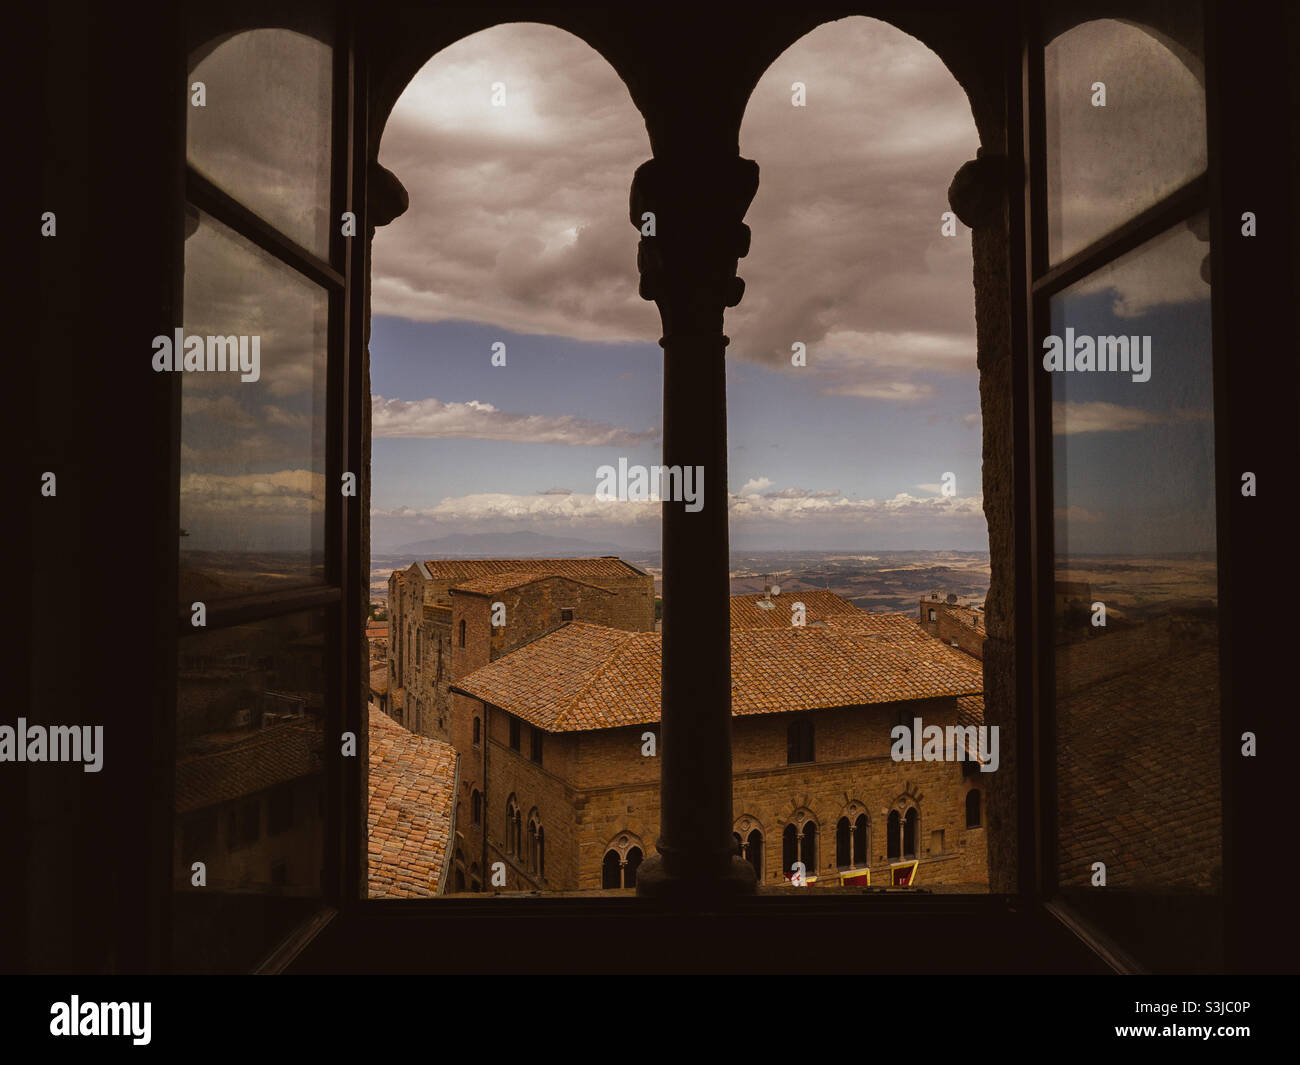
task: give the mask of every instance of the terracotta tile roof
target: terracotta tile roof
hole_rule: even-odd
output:
[[[548,579],[558,579],[585,586],[607,594],[615,594],[599,586],[546,572],[522,571],[509,571],[497,574],[491,574],[469,579],[452,586],[452,592],[486,595],[494,595],[535,582]]]
[[[980,728],[984,725],[984,697],[982,693],[977,695],[960,696],[957,700],[957,722],[959,726]],[[966,743],[966,751],[971,760],[980,761],[977,749],[972,749],[971,745]]]
[[[366,634],[368,638],[383,637],[388,635],[388,622],[371,622],[367,624]]]
[[[925,632],[918,624],[914,616],[902,613],[872,613],[856,609],[852,611],[827,615],[822,619],[827,625],[848,633],[864,636],[872,636],[897,642],[920,641],[928,646],[929,642],[936,642],[944,646],[941,641]]]
[[[450,744],[412,734],[384,714],[372,711],[369,715],[368,877],[370,897],[429,897],[437,894],[452,832],[453,794],[457,756]]]
[[[908,616],[899,615],[910,634],[904,638],[897,622],[884,622],[885,632],[851,631],[830,626],[744,629],[731,634],[732,708],[736,716],[972,694],[982,691],[982,674],[967,657],[922,632]],[[465,676],[453,689],[499,707],[548,732],[580,731],[654,723],[660,717],[661,633],[631,633],[577,621],[564,626]]]
[[[806,623],[830,615],[851,612],[857,609],[851,602],[827,590],[801,589],[794,591],[786,591],[768,600],[762,593],[730,596],[731,629],[791,627],[791,604],[798,602],[804,603]],[[764,601],[774,603],[773,607],[768,609],[758,605]]]
[[[457,582],[479,577],[512,572],[537,573],[578,578],[644,576],[641,571],[617,557],[598,557],[594,558],[549,559],[461,559],[429,560],[425,564],[433,580],[452,580]]]
[[[176,762],[175,811],[182,813],[252,794],[284,782],[319,772],[322,735],[311,718],[300,721],[291,721],[235,736],[224,742],[214,740],[207,749],[182,755]]]
[[[982,726],[984,722],[984,697],[982,693],[977,695],[960,696],[957,701],[958,709],[957,719],[960,726]]]
[[[1160,647],[1153,625],[1144,627],[1152,645],[1145,661],[1133,660],[1120,673],[1057,696],[1059,865],[1061,884],[1087,889],[1092,862],[1106,862],[1108,883],[1122,888],[1160,891],[1217,889],[1221,858],[1221,813],[1218,655],[1212,639],[1207,646]],[[1079,657],[1095,656],[1108,666],[1116,659],[1115,638],[1111,634],[1073,647],[1079,676],[1089,675]],[[1059,678],[1065,688],[1072,677]]]
[[[373,667],[370,671],[370,690],[373,692],[386,693],[388,686],[388,671],[387,664],[385,663],[379,666]]]

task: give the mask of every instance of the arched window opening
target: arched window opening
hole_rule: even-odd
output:
[[[798,831],[792,822],[784,827],[782,839],[782,847],[783,875],[788,879],[792,874],[794,864],[799,860]]]
[[[635,888],[637,872],[642,860],[642,852],[639,847],[633,847],[628,853],[625,863],[624,874],[624,888]]]
[[[895,860],[901,857],[901,833],[900,816],[898,810],[891,810],[888,816],[887,827],[887,859]]]
[[[902,848],[903,858],[915,858],[917,854],[917,843],[919,815],[915,806],[908,809],[904,819]]]
[[[531,873],[540,875],[542,871],[542,842],[540,816],[535,808],[529,815],[528,824],[528,868]]]
[[[818,868],[817,853],[817,826],[815,822],[809,821],[803,825],[801,844],[801,856],[800,860],[804,863],[806,875],[811,876],[815,874]]]
[[[602,864],[602,887],[606,889],[622,889],[635,887],[637,871],[644,855],[640,842],[634,834],[626,832],[616,837],[608,846]]]
[[[621,869],[622,861],[617,851],[611,849],[606,852],[602,864],[602,888],[606,890],[620,889],[622,885],[621,876]]]
[[[473,825],[481,825],[482,815],[482,794],[476,789],[472,791],[471,800],[471,820]]]
[[[763,876],[763,858],[764,840],[760,829],[754,829],[749,834],[747,844],[747,857],[755,871],[757,881],[761,884]]]
[[[846,868],[852,866],[852,831],[848,817],[841,817],[837,823],[836,830],[836,865],[840,868]]]
[[[968,829],[981,827],[981,797],[979,789],[973,789],[967,792],[965,803],[966,807],[966,825]]]

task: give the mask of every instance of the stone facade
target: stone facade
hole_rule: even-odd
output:
[[[919,861],[917,886],[987,890],[988,878],[982,793],[978,799],[978,824],[967,828],[968,792],[982,790],[986,776],[967,763],[892,761],[889,729],[916,716],[929,725],[956,725],[957,700],[950,698],[734,719],[733,793],[737,832],[747,840],[756,828],[764,841],[756,862],[762,886],[780,886],[788,876],[782,853],[783,832],[790,823],[801,832],[808,819],[817,824],[818,852],[816,863],[806,862],[808,876],[818,875],[817,885],[837,882],[836,872],[848,867],[835,853],[838,820],[865,812],[868,824],[868,861],[853,853],[852,868],[870,867],[872,885],[889,884],[891,863],[886,835],[890,811],[918,810],[914,855]],[[600,890],[606,853],[620,850],[620,837],[647,857],[659,835],[660,789],[658,758],[642,754],[657,726],[542,735],[542,762],[531,760],[534,727],[518,721],[519,750],[511,748],[511,715],[458,694],[457,720],[486,720],[485,740],[463,757],[457,820],[467,854],[489,871],[494,861],[505,864],[505,891]],[[814,723],[814,761],[791,765],[786,762],[788,728],[800,716]],[[532,859],[530,821],[544,829],[544,862]],[[481,823],[472,822],[473,794],[479,794]],[[520,829],[511,823],[517,809]]]
[[[389,580],[389,704],[393,717],[415,734],[453,743],[453,706],[449,689],[456,679],[571,620],[584,620],[628,631],[654,630],[654,578],[617,558],[591,559],[442,560],[415,563],[403,571],[394,571]],[[505,623],[494,626],[494,614]]]
[[[870,868],[872,885],[890,884],[892,866],[915,857],[917,886],[967,890],[988,890],[984,788],[991,777],[971,762],[895,762],[891,756],[891,729],[914,720],[941,727],[984,722],[978,665],[965,655],[924,634],[907,616],[851,612],[797,632],[760,626],[732,633],[734,834],[758,873],[760,886],[781,888],[790,871],[784,836],[791,825],[802,841],[817,834],[817,857],[796,850],[816,888],[838,883],[840,870]],[[575,624],[548,634],[502,661],[488,663],[489,646],[482,642],[453,694],[453,744],[462,755],[456,817],[465,871],[484,869],[483,888],[511,891],[584,891],[631,886],[638,861],[653,854],[660,830],[658,634],[630,637],[590,624]],[[915,810],[906,844],[902,831],[910,810]],[[897,849],[887,843],[892,812]],[[833,680],[814,677],[813,663]]]
[[[977,660],[982,660],[985,637],[983,610],[962,604],[949,602],[934,593],[920,600],[920,624],[925,631],[951,646],[956,647]]]

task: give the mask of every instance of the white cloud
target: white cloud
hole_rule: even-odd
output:
[[[656,431],[635,432],[604,423],[587,421],[571,415],[558,416],[502,412],[491,404],[474,400],[463,402],[443,402],[433,398],[416,401],[392,400],[375,394],[372,398],[372,429],[374,437],[437,438],[471,438],[501,440],[519,443],[552,443],[579,446],[635,446],[656,439]]]
[[[757,478],[752,478],[744,484],[740,490],[740,494],[762,493],[766,489],[772,486],[773,482],[768,477],[761,477]]]
[[[1177,424],[1211,420],[1211,411],[1187,409],[1166,414],[1108,402],[1057,402],[1052,404],[1053,434],[1058,435],[1070,435],[1086,433],[1128,431],[1155,425]]]
[[[745,219],[753,231],[752,253],[738,267],[747,287],[743,302],[728,314],[729,356],[812,375],[826,393],[906,403],[933,392],[921,375],[976,372],[970,231],[946,239],[939,232],[947,188],[957,168],[975,155],[979,141],[964,92],[937,56],[909,36],[876,20],[853,17],[818,27],[775,60],[752,94],[741,131],[741,153],[760,165],[760,189]],[[532,24],[508,24],[475,34],[443,50],[417,75],[395,107],[381,142],[380,159],[408,186],[410,210],[375,236],[373,310],[419,320],[485,320],[514,331],[609,341],[653,341],[662,330],[654,306],[637,296],[636,231],[626,216],[633,171],[651,155],[642,120],[621,80],[595,50],[561,30]],[[788,87],[794,79],[808,84],[808,108],[791,108]],[[790,344],[808,345],[808,367],[790,368]],[[507,107],[490,106],[490,85],[506,84]]]
[[[324,497],[324,475],[304,469],[293,469],[266,473],[227,475],[203,474],[184,474],[180,480],[181,512],[212,508],[239,518],[266,513],[305,512],[322,504]]]

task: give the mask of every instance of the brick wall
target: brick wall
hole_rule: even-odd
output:
[[[815,763],[786,766],[786,729],[798,715],[765,715],[733,719],[734,811],[737,821],[746,815],[758,823],[764,835],[763,884],[782,884],[782,831],[798,812],[810,811],[819,826],[819,870],[832,874],[836,864],[836,824],[851,802],[868,813],[870,865],[874,885],[891,881],[885,833],[889,811],[915,805],[920,815],[917,842],[918,885],[987,887],[988,879],[982,799],[980,828],[966,829],[966,794],[972,789],[982,789],[989,774],[963,776],[961,763],[897,763],[891,760],[889,731],[900,719],[944,726],[957,723],[954,698],[813,712]],[[593,890],[601,888],[602,861],[611,841],[624,831],[640,839],[646,857],[653,853],[660,823],[658,758],[642,755],[644,732],[658,732],[658,725],[545,736],[542,767],[529,762],[529,725],[521,723],[519,753],[509,750],[509,715],[491,710],[486,820],[493,861],[506,861],[509,890]],[[514,793],[525,817],[535,805],[541,813],[547,836],[546,881],[525,874],[522,860],[505,856],[506,801]],[[933,831],[943,831],[943,849],[937,851]],[[462,763],[462,779],[476,772]],[[469,817],[458,814],[458,825],[468,825]],[[458,696],[468,707],[478,702]]]
[[[619,576],[597,576],[583,582],[556,576],[490,596],[451,591],[462,577],[426,579],[417,563],[389,578],[389,633],[388,650],[390,701],[396,688],[403,688],[400,709],[394,706],[394,716],[412,732],[453,744],[454,703],[448,688],[457,678],[563,624],[561,610],[570,607],[576,619],[634,631],[654,631],[653,577],[630,570]],[[506,627],[490,628],[491,603],[500,601],[506,605]],[[467,648],[459,648],[459,621],[466,621]],[[440,649],[443,657],[441,675],[438,669]]]

